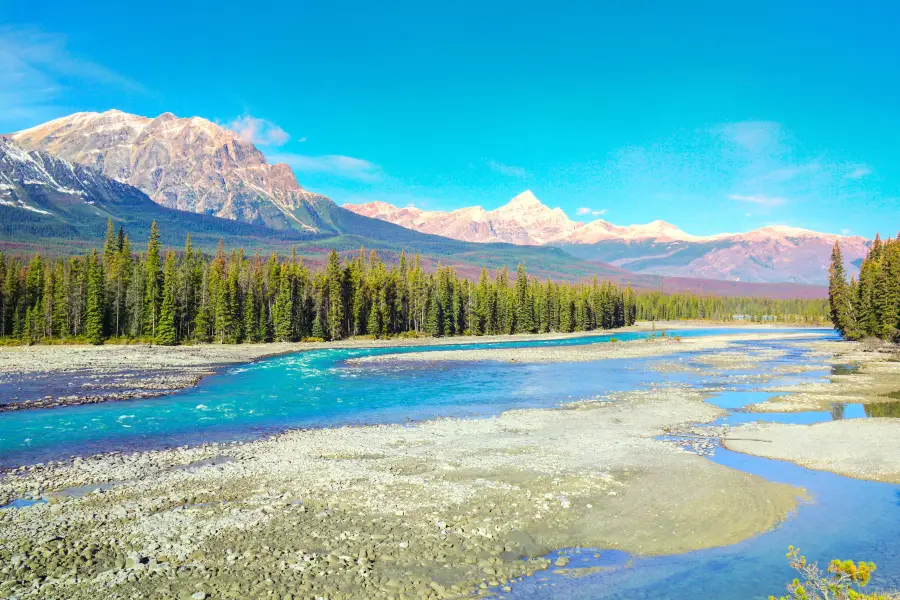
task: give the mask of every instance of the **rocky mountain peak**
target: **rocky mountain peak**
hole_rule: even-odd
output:
[[[547,208],[533,193],[531,190],[526,190],[512,198],[506,206],[511,208],[520,207],[540,207]]]
[[[179,118],[168,112],[153,118],[111,110],[101,113],[78,113],[13,134],[13,141],[27,149],[43,151],[68,161],[96,168],[103,174],[136,187],[164,206],[285,229],[315,230],[318,223],[310,216],[317,206],[330,201],[322,196],[304,191],[287,165],[269,165],[261,151],[232,131],[201,117]]]

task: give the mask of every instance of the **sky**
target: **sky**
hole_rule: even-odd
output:
[[[168,111],[182,117],[200,116],[231,127],[258,145],[270,161],[290,164],[304,187],[331,196],[338,204],[379,200],[438,211],[476,205],[494,209],[526,189],[578,221],[600,218],[622,225],[664,219],[697,236],[777,224],[865,236],[897,234],[900,220],[900,6],[890,2],[642,2],[422,1],[213,3],[162,0],[133,11],[121,2],[44,0],[38,9],[26,2],[0,4],[0,132],[8,133],[75,112],[116,109],[152,117]]]

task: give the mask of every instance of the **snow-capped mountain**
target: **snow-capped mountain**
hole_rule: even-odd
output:
[[[113,202],[124,204],[146,199],[145,195],[131,186],[103,176],[99,171],[52,157],[46,153],[33,151],[29,152],[19,147],[6,138],[0,136],[0,205],[7,206],[42,215],[54,215],[53,208],[40,200],[52,195],[73,198],[68,204],[82,204],[91,206],[99,202]]]
[[[449,212],[423,211],[413,207],[401,208],[382,202],[343,206],[349,210],[420,231],[476,242],[498,241],[519,244],[559,246],[575,256],[589,260],[601,261],[638,273],[769,283],[782,282],[821,284],[826,283],[831,247],[839,239],[849,272],[856,272],[869,243],[864,238],[843,236],[784,226],[770,226],[744,233],[725,233],[708,236],[692,235],[669,223],[657,220],[646,224],[619,226],[600,219],[585,223],[571,221],[560,208],[551,209],[540,202],[529,190],[492,212],[480,207],[465,208]]]
[[[104,113],[84,112],[57,119],[12,135],[13,142],[27,149],[41,150],[64,160],[96,168],[103,175],[138,188],[162,206],[270,226],[279,229],[318,230],[321,225],[315,217],[322,205],[332,203],[327,198],[302,189],[288,165],[269,165],[259,150],[234,132],[203,118],[178,118],[169,112],[152,119],[111,109]]]
[[[346,204],[342,206],[359,214],[387,221],[418,231],[465,241],[480,242],[503,242],[521,245],[542,245],[571,234],[583,224],[571,221],[560,208],[551,209],[540,202],[531,191],[525,191],[512,199],[508,204],[489,212],[479,206],[464,208],[449,212],[437,211],[425,211],[412,207],[399,207],[383,202],[374,202],[363,204]]]

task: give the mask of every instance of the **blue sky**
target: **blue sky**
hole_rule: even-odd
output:
[[[165,111],[229,123],[257,141],[269,158],[290,163],[304,187],[328,194],[339,203],[377,200],[432,209],[448,209],[477,204],[493,209],[525,189],[582,221],[601,217],[621,225],[664,218],[697,235],[780,224],[864,235],[894,235],[900,227],[900,39],[896,32],[900,9],[887,2],[543,2],[322,2],[210,3],[161,1],[132,11],[120,2],[49,2],[4,4],[0,9],[0,131],[10,132],[76,111],[114,108],[153,117]]]

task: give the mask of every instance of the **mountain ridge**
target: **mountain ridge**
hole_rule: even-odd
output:
[[[669,223],[659,220],[620,227],[602,219],[582,223],[570,220],[561,209],[544,206],[529,190],[497,209],[486,211],[480,207],[463,208],[448,212],[423,210],[413,207],[402,208],[383,202],[342,205],[349,210],[417,230],[479,242],[498,241],[523,245],[551,245],[560,247],[580,258],[601,261],[639,273],[766,283],[789,282],[819,285],[826,281],[831,247],[835,241],[841,241],[849,272],[855,272],[869,242],[860,236],[845,236],[780,225],[769,226],[741,233],[724,233],[706,236],[692,235]]]
[[[29,150],[40,150],[70,162],[95,168],[102,174],[140,189],[156,202],[166,207],[264,225],[276,229],[292,229],[323,232],[331,231],[330,225],[319,218],[322,208],[332,203],[330,199],[302,188],[287,164],[269,164],[258,149],[235,132],[201,117],[178,118],[169,111],[153,118],[111,110],[100,113],[83,112],[63,117],[9,135],[17,145]]]

